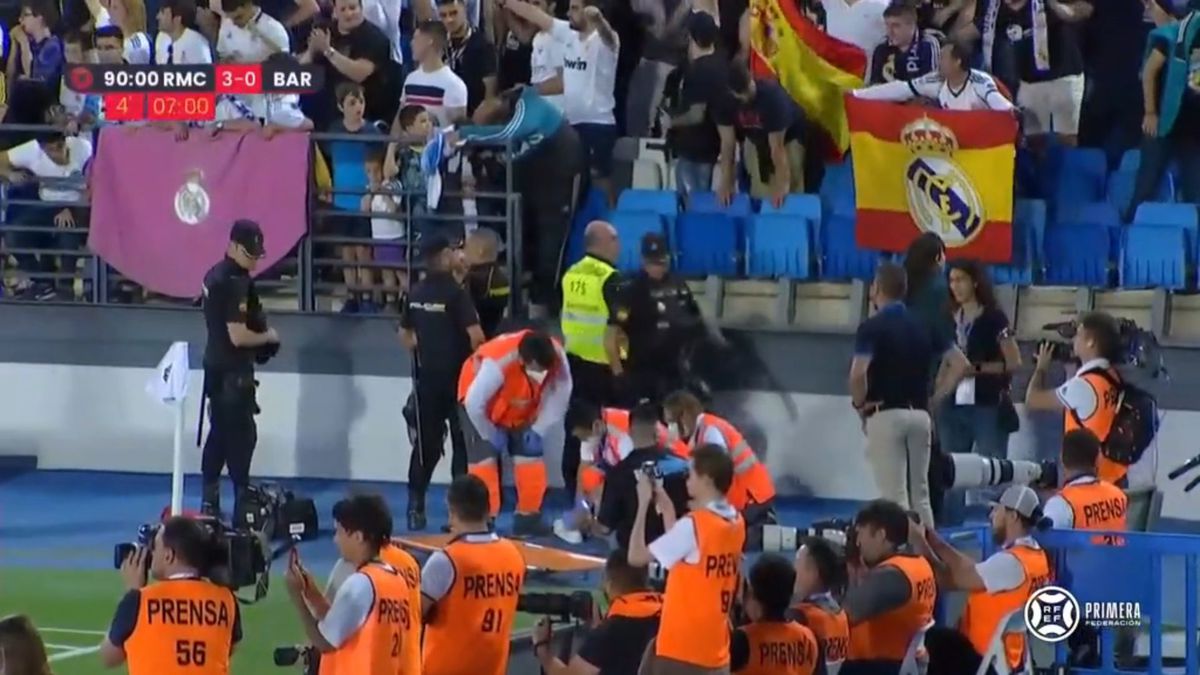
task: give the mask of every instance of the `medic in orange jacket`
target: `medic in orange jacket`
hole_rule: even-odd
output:
[[[469,471],[483,480],[489,491],[491,515],[496,516],[500,506],[498,455],[507,451],[512,455],[517,492],[516,523],[518,530],[523,520],[539,520],[547,483],[547,471],[543,461],[545,436],[553,429],[563,424],[571,394],[572,382],[564,351],[557,341],[540,331],[522,330],[498,336],[480,346],[463,365],[458,384],[458,398],[479,442],[468,442]]]
[[[729,453],[734,463],[734,479],[727,496],[728,502],[743,513],[748,506],[756,504],[768,507],[772,505],[776,492],[767,467],[759,460],[742,435],[734,426],[721,417],[705,412],[700,401],[691,392],[681,391],[668,396],[663,405],[665,417],[672,440],[683,438],[689,449],[706,444],[713,444],[723,448]]]

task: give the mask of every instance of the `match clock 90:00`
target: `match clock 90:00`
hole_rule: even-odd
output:
[[[147,118],[152,121],[179,121],[183,122],[200,121],[211,121],[215,119],[216,107],[215,95],[211,93],[163,93],[159,94],[151,93],[147,99]]]

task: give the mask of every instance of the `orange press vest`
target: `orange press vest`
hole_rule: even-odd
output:
[[[582,467],[583,477],[580,483],[585,492],[591,492],[599,488],[604,483],[604,467],[609,468],[616,466],[625,458],[624,450],[633,449],[633,443],[630,437],[630,412],[624,409],[614,408],[603,408],[600,415],[607,429],[595,456],[583,459],[591,464]],[[657,437],[660,447],[666,448],[674,454],[685,460],[688,456],[687,446],[681,441],[670,442],[666,427],[659,423]]]
[[[529,426],[537,417],[543,392],[546,386],[555,379],[558,364],[552,367],[545,380],[540,384],[533,383],[526,374],[518,352],[519,343],[531,331],[523,330],[500,335],[483,344],[464,363],[458,380],[457,401],[463,403],[483,361],[490,360],[498,364],[503,376],[503,383],[500,389],[493,395],[486,408],[488,419],[502,429],[517,430]]]
[[[908,602],[903,606],[851,627],[848,661],[875,661],[898,662],[902,661],[914,637],[932,620],[937,594],[935,577],[930,564],[922,557],[903,554],[897,554],[879,564],[892,567],[901,571],[909,581],[912,591]]]
[[[612,599],[605,618],[620,617],[635,619],[645,619],[659,617],[662,611],[663,603],[663,598],[661,594],[649,591],[624,594]]]
[[[405,640],[411,632],[412,625],[419,622],[419,612],[413,613],[410,604],[410,587],[401,573],[387,564],[369,563],[357,570],[369,579],[374,590],[375,598],[366,620],[356,633],[334,652],[322,654],[319,671],[320,675],[394,675],[404,672]]]
[[[745,526],[740,514],[731,522],[707,508],[700,508],[685,516],[693,520],[699,554],[698,563],[680,561],[670,568],[667,578],[662,616],[656,647],[656,655],[705,668],[727,667],[730,661],[730,630],[729,615],[740,579],[740,569],[745,536]]]
[[[455,574],[454,582],[444,597],[439,600],[425,629],[423,652],[423,675],[505,675],[509,658],[511,634],[525,572],[525,560],[514,542],[504,539],[476,543],[456,538],[442,550],[454,566]]]
[[[408,586],[407,615],[412,618],[404,627],[401,649],[402,653],[403,675],[421,675],[421,643],[422,631],[421,610],[422,606],[420,580],[420,568],[415,558],[400,546],[393,544],[388,544],[381,549],[380,554],[381,560],[395,569]]]
[[[735,672],[739,675],[813,675],[818,665],[818,641],[811,628],[792,621],[773,622],[766,621],[749,624],[741,628],[747,639],[749,647],[749,659],[747,665]]]
[[[741,512],[751,501],[761,504],[765,503],[775,497],[775,487],[766,466],[761,463],[743,436],[732,424],[720,417],[709,413],[705,413],[700,416],[693,438],[698,440],[704,438],[706,428],[715,428],[722,437],[734,464],[734,478],[727,496],[730,503]]]
[[[1059,494],[1072,509],[1074,528],[1079,530],[1122,531],[1127,530],[1127,518],[1128,496],[1118,487],[1101,479],[1091,483],[1068,484],[1061,489]],[[1111,536],[1096,536],[1095,543],[1118,545],[1123,542]]]
[[[237,611],[236,601],[231,591],[204,579],[189,578],[160,581],[140,589],[140,601],[136,627],[124,646],[129,675],[227,675],[230,671],[230,658],[233,645],[233,632]]]
[[[850,631],[847,614],[839,608],[835,613],[820,605],[809,602],[796,604],[793,609],[813,632],[822,646],[826,663],[830,665],[842,664],[846,659],[849,647]]]
[[[1015,545],[1006,550],[1020,562],[1026,576],[1020,587],[994,594],[983,591],[972,592],[968,595],[959,626],[959,631],[965,635],[980,655],[986,654],[994,634],[1001,622],[1013,611],[1023,608],[1032,593],[1050,582],[1051,574],[1048,558],[1044,550],[1024,545]],[[1024,634],[1006,634],[1003,639],[1005,654],[1009,667],[1015,669],[1023,662],[1026,644]]]
[[[1090,418],[1081,421],[1070,409],[1064,412],[1064,433],[1083,427],[1092,431],[1102,443],[1107,439],[1116,417],[1118,393],[1115,386],[1099,374],[1090,371],[1080,376],[1090,384],[1096,393],[1098,405]],[[1099,478],[1112,483],[1117,483],[1124,479],[1128,472],[1128,467],[1100,455],[1097,460],[1096,470]]]

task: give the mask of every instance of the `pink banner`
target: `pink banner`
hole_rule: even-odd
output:
[[[181,298],[199,297],[205,272],[223,257],[233,222],[241,217],[257,221],[263,230],[266,254],[257,271],[267,270],[288,253],[307,230],[306,215],[310,142],[307,134],[282,133],[269,140],[257,133],[223,132],[214,138],[205,132],[193,132],[188,141],[175,141],[173,131],[148,128],[108,127],[101,131],[98,153],[91,165],[92,211],[88,247],[122,274],[154,292]]]

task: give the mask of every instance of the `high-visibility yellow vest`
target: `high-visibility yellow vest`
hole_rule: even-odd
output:
[[[603,292],[604,283],[617,271],[611,264],[592,256],[586,256],[566,271],[562,281],[563,295],[562,328],[566,352],[586,361],[606,365],[609,360],[604,347],[604,338],[608,322],[609,310]]]

